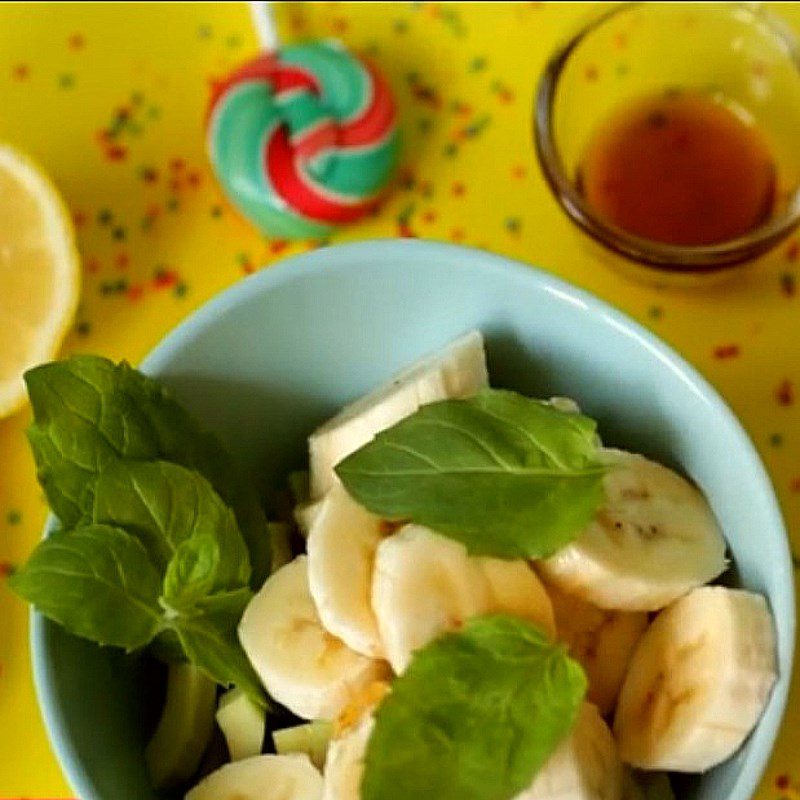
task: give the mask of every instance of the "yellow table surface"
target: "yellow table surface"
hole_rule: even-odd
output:
[[[335,36],[373,57],[388,75],[400,104],[405,147],[399,183],[377,216],[334,235],[333,242],[407,234],[483,247],[545,268],[605,298],[637,318],[678,349],[717,386],[749,430],[773,478],[797,549],[800,545],[800,297],[796,291],[800,239],[792,239],[731,285],[700,291],[665,291],[634,284],[607,268],[557,208],[536,166],[530,135],[531,93],[548,53],[591,9],[573,4],[355,4],[288,4],[279,9],[284,39]],[[210,82],[257,49],[245,4],[70,4],[0,6],[0,137],[31,152],[52,174],[74,215],[84,268],[82,305],[64,352],[91,351],[137,362],[164,334],[199,305],[252,270],[316,245],[266,241],[231,211],[214,182],[204,152],[203,116]],[[0,798],[66,798],[71,793],[50,750],[35,699],[29,662],[27,608],[0,583]],[[0,423],[0,562],[3,570],[25,559],[40,534],[46,510],[23,434],[30,417],[26,411]],[[796,681],[784,727],[758,799],[800,798],[800,707]],[[592,80],[611,80],[624,72],[624,48],[599,65]],[[783,12],[800,26],[800,4],[787,4]]]

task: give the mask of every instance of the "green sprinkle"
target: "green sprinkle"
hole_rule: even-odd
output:
[[[6,520],[7,524],[12,525],[17,525],[21,523],[22,519],[22,515],[20,511],[14,509],[7,512],[6,516]]]
[[[774,433],[769,437],[769,442],[771,446],[778,447],[782,445],[784,441],[782,434],[778,433]]]

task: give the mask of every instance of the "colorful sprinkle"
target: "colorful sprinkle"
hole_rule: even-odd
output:
[[[779,405],[784,406],[791,406],[794,402],[794,388],[792,382],[786,378],[778,386],[775,391],[775,398]]]
[[[77,51],[84,49],[86,44],[86,40],[83,34],[79,33],[74,33],[69,36],[67,43],[70,50]]]
[[[12,509],[7,512],[6,517],[6,521],[8,525],[16,526],[20,524],[22,520],[22,513],[16,509]]]
[[[740,346],[736,344],[726,344],[715,347],[713,352],[714,358],[722,360],[735,358],[739,356],[741,352]]]
[[[782,273],[780,280],[781,290],[784,295],[788,297],[793,297],[796,293],[797,288],[795,275],[792,273]]]

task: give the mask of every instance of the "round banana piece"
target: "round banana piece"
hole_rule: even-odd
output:
[[[270,695],[295,714],[306,719],[333,719],[357,692],[365,686],[386,676],[388,672],[385,662],[371,659],[354,652],[323,627],[309,591],[307,557],[300,556],[271,575],[245,609],[239,628],[239,637],[246,654]]]
[[[372,658],[382,658],[383,650],[377,624],[370,602],[373,570],[377,547],[384,537],[381,520],[367,511],[350,497],[342,485],[338,483],[327,493],[320,509],[311,526],[307,541],[309,586],[322,623],[327,630],[357,652]]]
[[[711,509],[701,492],[686,480],[668,468],[637,455],[617,450],[603,449],[600,454],[610,468],[603,482],[605,501],[593,520],[577,539],[538,565],[545,578],[564,591],[578,596],[602,608],[636,611],[656,611],[694,588],[710,582],[726,569],[725,542]]]
[[[394,671],[399,675],[406,669],[413,653],[441,633],[460,628],[467,619],[485,611],[489,603],[489,590],[487,581],[476,559],[471,559],[463,545],[419,525],[406,525],[395,534],[383,540],[377,548],[372,589],[372,605],[386,656]]]
[[[772,617],[762,596],[750,592],[719,587],[700,587],[660,612],[638,644],[619,697],[614,723],[614,731],[623,761],[642,769],[702,773],[732,756],[755,726],[765,706],[776,677],[775,641]]]
[[[360,693],[338,717],[334,727],[335,733],[329,747],[324,772],[324,787],[322,800],[360,800],[360,790],[364,767],[364,759],[368,742],[374,727],[374,710],[390,690],[390,684],[383,682],[373,684]]]
[[[506,560],[494,558],[481,557],[476,560],[487,581],[489,590],[488,604],[483,613],[505,613],[527,619],[536,624],[553,639],[557,633],[552,602],[544,586],[529,564],[523,560]]]
[[[596,705],[603,716],[608,716],[613,711],[635,647],[648,625],[648,614],[644,612],[627,612],[602,609],[574,596],[564,593],[552,586],[547,586],[554,611],[558,638],[567,644],[571,656],[577,660],[585,670],[588,681],[587,700]]]
[[[561,742],[536,776],[531,787],[516,797],[515,800],[622,800],[623,782],[623,770],[612,734],[595,706],[589,703],[583,703],[574,728],[570,735]]]
[[[259,755],[227,764],[210,774],[186,794],[185,800],[263,800],[267,791],[270,800],[321,800],[323,788],[323,778],[306,755]]]
[[[385,383],[341,410],[338,414],[312,433],[309,439],[310,473],[310,492],[312,501],[319,499],[339,481],[334,469],[340,461],[367,443],[378,433],[394,425],[418,410],[422,405],[451,398],[463,398],[470,397],[489,384],[482,334],[476,329],[453,341],[441,350],[415,362],[398,373]]]

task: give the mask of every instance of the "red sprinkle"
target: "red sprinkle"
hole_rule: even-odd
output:
[[[171,270],[162,272],[156,275],[152,282],[154,289],[163,289],[172,286],[177,283],[178,277],[177,273]]]
[[[422,220],[426,223],[431,224],[437,219],[437,212],[433,210],[429,210],[424,212],[421,216]]]
[[[778,403],[783,406],[789,406],[793,404],[794,400],[794,388],[792,383],[787,379],[780,383],[775,392],[775,396]]]
[[[527,175],[527,168],[523,165],[517,165],[512,168],[512,177],[516,179],[524,179]]]
[[[72,215],[74,227],[78,228],[82,227],[86,224],[87,220],[87,215],[82,211],[74,210]]]
[[[284,240],[274,240],[270,242],[269,249],[271,254],[276,255],[280,253],[285,250],[288,246],[288,241]]]
[[[87,272],[91,274],[96,274],[100,268],[100,264],[98,259],[94,257],[88,259],[85,263]]]
[[[118,253],[115,258],[115,266],[120,270],[125,270],[129,265],[130,259],[127,253]]]
[[[790,777],[786,774],[780,774],[775,779],[775,787],[779,790],[785,790],[790,788]]]
[[[791,481],[790,486],[792,492],[800,492],[800,476],[796,477]]]
[[[792,261],[796,261],[800,253],[800,242],[795,239],[790,242],[787,248],[786,252],[786,256],[787,260]]]
[[[727,359],[739,357],[741,351],[739,345],[735,344],[718,345],[714,350],[714,357],[718,359]]]
[[[467,190],[465,186],[462,182],[458,181],[453,184],[451,190],[453,195],[457,197],[463,196]]]
[[[144,286],[141,284],[134,284],[129,286],[126,293],[127,296],[130,301],[135,302],[139,301],[142,297],[144,293]]]
[[[127,148],[120,145],[112,145],[106,148],[106,155],[109,160],[114,161],[123,161],[127,156]]]
[[[584,73],[585,77],[587,80],[592,82],[597,80],[599,76],[599,71],[597,67],[593,65],[586,66]]]
[[[14,567],[10,562],[0,562],[0,579],[8,577],[13,571]]]

